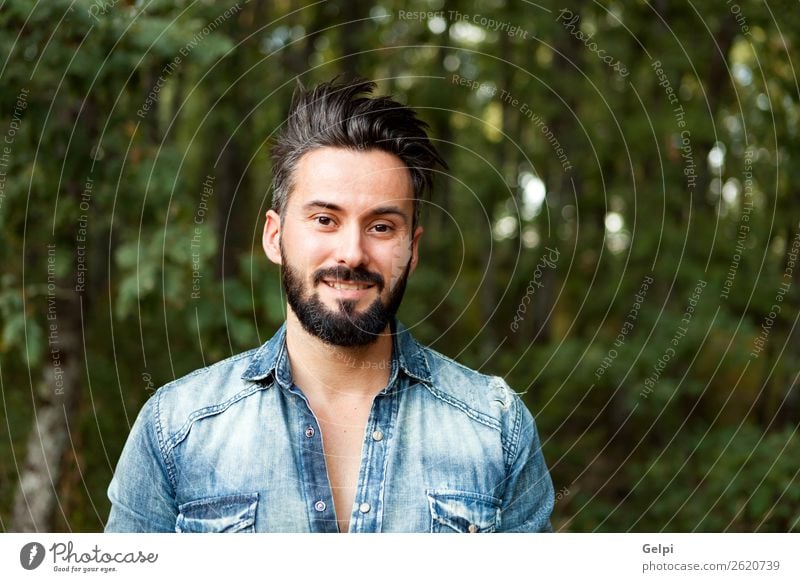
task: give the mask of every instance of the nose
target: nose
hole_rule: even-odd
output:
[[[337,264],[344,265],[350,268],[354,268],[367,265],[369,261],[365,246],[366,241],[361,230],[358,226],[354,225],[352,227],[341,230],[336,251],[336,258]]]

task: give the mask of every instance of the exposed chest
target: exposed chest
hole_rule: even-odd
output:
[[[360,468],[365,427],[369,416],[369,408],[342,412],[330,411],[317,414],[322,436],[324,455],[340,532],[347,532],[358,482]]]

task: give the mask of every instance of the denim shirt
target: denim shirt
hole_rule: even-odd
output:
[[[133,427],[107,492],[112,506],[105,532],[338,532],[320,427],[302,391],[293,383],[286,346],[284,325],[265,345],[195,372],[162,387],[146,402]],[[350,518],[350,532],[551,532],[550,517],[554,502],[553,485],[542,454],[534,420],[516,393],[500,378],[483,375],[417,343],[399,322],[394,322],[392,369],[387,386],[374,398],[364,434],[358,482]]]

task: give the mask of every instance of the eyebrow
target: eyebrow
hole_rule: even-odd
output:
[[[378,207],[369,211],[368,216],[380,216],[389,214],[396,215],[403,219],[407,224],[409,220],[407,215],[408,214],[396,206],[389,205]],[[303,205],[303,210],[308,211],[312,210],[315,208],[322,208],[338,212],[342,212],[345,210],[342,207],[334,203],[320,200],[313,200]]]
[[[384,206],[373,209],[369,213],[369,215],[374,216],[378,216],[390,214],[399,216],[404,222],[408,223],[408,217],[406,213],[402,211],[399,207],[395,206]]]
[[[343,208],[334,203],[318,200],[314,200],[303,205],[303,210],[307,211],[311,210],[315,208],[323,208],[341,212]]]

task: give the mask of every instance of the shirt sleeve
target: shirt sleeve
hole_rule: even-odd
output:
[[[160,441],[160,433],[157,414],[159,394],[149,399],[138,415],[121,455],[108,490],[108,496],[112,506],[104,532],[174,532],[177,514],[174,490],[170,480]]]
[[[554,505],[554,490],[551,478],[544,459],[534,418],[517,394],[512,392],[513,402],[509,410],[506,440],[509,444],[510,462],[502,505],[499,532],[552,532],[550,518]]]

